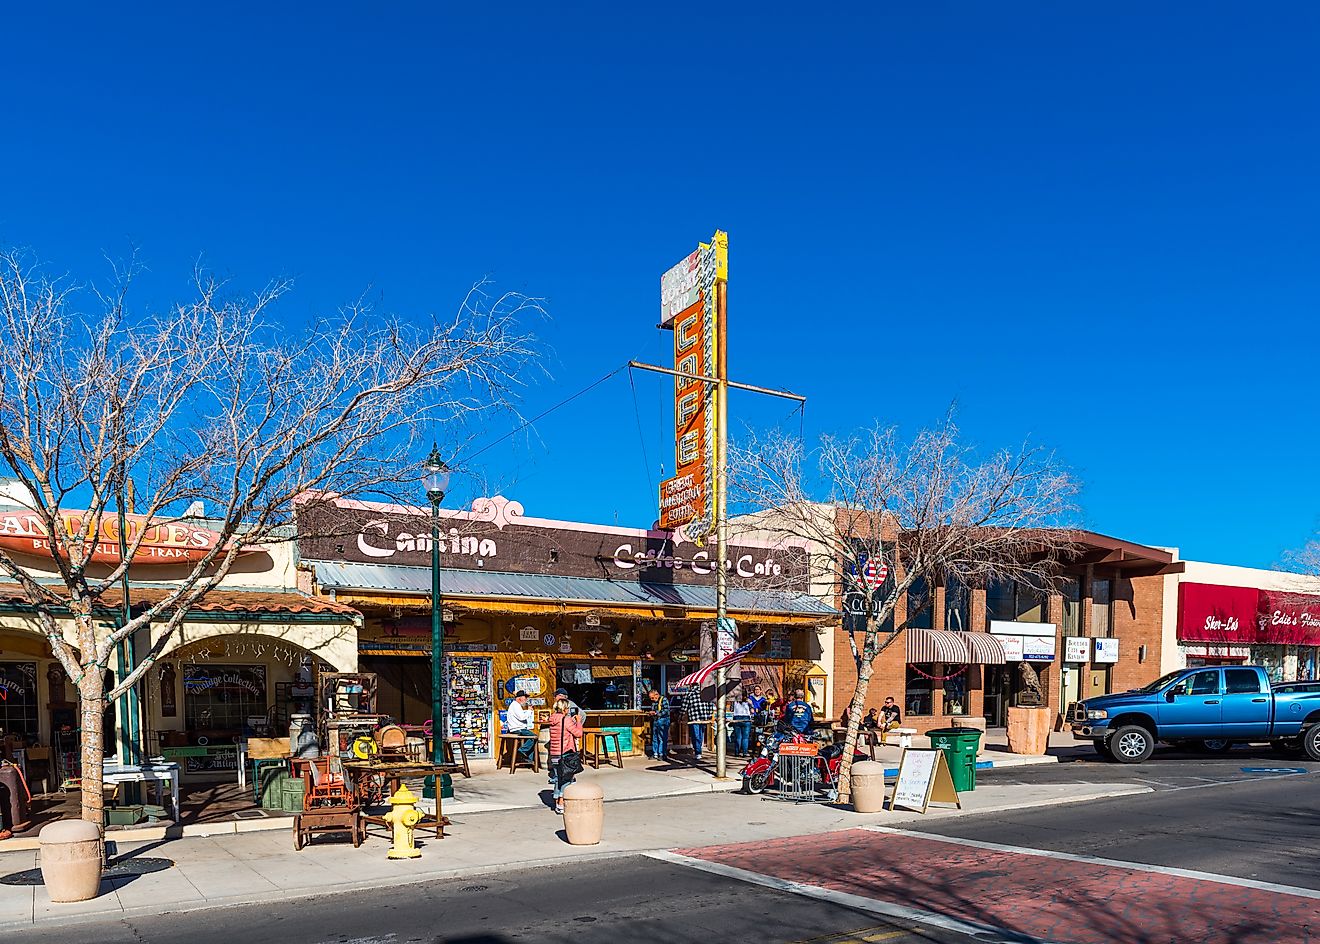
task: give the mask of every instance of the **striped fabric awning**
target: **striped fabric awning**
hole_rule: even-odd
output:
[[[970,650],[971,656],[968,661],[975,664],[997,665],[1006,663],[1007,656],[1001,640],[992,634],[979,632],[967,632],[959,634],[964,637]]]
[[[910,629],[907,634],[907,662],[913,664],[941,662],[948,664],[1002,664],[1006,662],[1006,654],[1001,642],[989,633],[920,629]]]

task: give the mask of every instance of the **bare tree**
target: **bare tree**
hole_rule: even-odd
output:
[[[280,281],[249,297],[231,296],[223,283],[197,272],[193,297],[162,312],[134,315],[127,299],[134,268],[116,269],[113,293],[100,293],[48,275],[27,253],[0,253],[0,353],[5,366],[0,394],[0,463],[28,494],[38,529],[48,536],[58,582],[48,582],[20,557],[0,550],[0,572],[21,585],[55,656],[78,688],[81,704],[82,816],[102,822],[102,710],[134,685],[158,659],[190,609],[225,578],[242,551],[287,538],[297,499],[310,493],[389,496],[397,483],[417,480],[418,436],[451,441],[467,420],[506,405],[533,352],[521,320],[540,308],[536,299],[473,288],[454,315],[417,324],[375,316],[361,303],[292,331],[269,322],[270,309],[291,287]],[[168,591],[136,604],[130,618],[104,622],[117,585],[154,526],[179,521],[196,501],[203,502],[216,542]],[[104,672],[120,643],[149,625],[153,643],[137,665],[106,691]],[[118,518],[132,490],[138,506],[124,528],[125,556],[103,549],[119,540]]]
[[[812,556],[815,578],[844,596],[865,600],[862,611],[845,623],[858,680],[851,698],[840,789],[841,798],[849,794],[848,777],[875,659],[901,637],[905,620],[886,630],[900,599],[921,579],[927,587],[955,581],[965,587],[981,586],[995,578],[1042,586],[1072,545],[1061,519],[1070,512],[1077,485],[1048,452],[1028,446],[980,458],[963,442],[951,415],[943,424],[904,442],[892,428],[878,428],[847,438],[827,437],[810,453],[798,438],[775,433],[735,448],[731,483],[745,514],[741,526],[801,539],[818,549]],[[868,564],[888,567],[891,575],[874,594],[867,581]]]

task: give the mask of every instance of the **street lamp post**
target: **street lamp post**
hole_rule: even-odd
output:
[[[432,583],[431,591],[432,623],[432,763],[438,765],[445,763],[444,746],[447,726],[444,713],[443,682],[443,625],[440,592],[440,534],[439,509],[449,485],[450,475],[448,468],[441,458],[435,443],[424,465],[426,472],[423,482],[431,507],[431,549]]]

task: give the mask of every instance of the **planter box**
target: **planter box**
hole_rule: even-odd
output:
[[[104,811],[107,826],[129,826],[134,825],[141,821],[144,815],[144,807],[140,805],[118,806],[106,807]]]
[[[1008,707],[1007,712],[1007,737],[1009,751],[1017,754],[1042,756],[1047,752],[1053,717],[1051,709],[1046,707],[1025,708],[1019,707]]]

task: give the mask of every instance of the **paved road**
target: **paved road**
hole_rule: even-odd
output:
[[[243,909],[234,908],[13,933],[12,939],[26,942],[120,944],[445,944],[513,944],[520,941],[577,944],[723,944],[808,941],[812,944],[980,944],[958,933],[933,933],[915,922],[889,921],[866,912],[639,856],[511,872],[506,876],[492,876]]]
[[[425,885],[263,906],[140,918],[14,934],[14,940],[116,944],[428,944],[508,944],[525,941],[595,942],[889,944],[1052,941],[1073,944],[1320,944],[1320,765],[1280,760],[1266,753],[1240,751],[1218,759],[1168,755],[1136,768],[1090,761],[992,772],[985,778],[1029,782],[1146,782],[1155,792],[1121,798],[964,818],[923,820],[901,830],[856,830],[790,839],[682,850],[665,858],[622,858]],[[1297,775],[1246,773],[1242,768],[1302,768]]]
[[[1244,769],[1289,769],[1320,772],[1320,764],[1298,757],[1284,756],[1267,748],[1257,747],[1238,747],[1222,755],[1206,755],[1160,747],[1150,761],[1139,765],[1128,765],[1103,760],[1088,746],[1070,752],[1057,764],[1023,767],[1012,767],[979,772],[979,779],[987,783],[1003,784],[1020,783],[1120,783],[1146,786],[1158,791],[1176,789],[1201,788],[1209,784],[1259,781],[1265,774],[1244,772]]]

